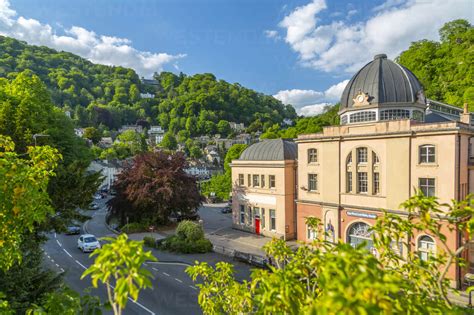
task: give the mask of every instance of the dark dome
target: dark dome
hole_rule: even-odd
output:
[[[289,140],[279,139],[274,139],[270,140],[264,140],[261,142],[256,143],[250,146],[243,151],[239,159],[239,160],[260,161],[292,160],[295,160],[297,156],[297,147],[295,142]]]
[[[374,60],[370,62],[360,69],[350,80],[342,93],[340,109],[342,111],[349,108],[353,108],[354,101],[353,100],[360,92],[364,93],[368,96],[367,103],[363,105],[381,105],[386,104],[397,105],[418,103],[425,104],[425,100],[422,92],[423,88],[416,76],[408,69],[388,59],[385,54],[374,55]]]

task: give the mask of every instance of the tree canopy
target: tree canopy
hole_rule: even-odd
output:
[[[143,83],[133,69],[94,64],[87,60],[71,53],[57,51],[49,48],[30,45],[12,38],[0,36],[0,49],[3,53],[0,57],[0,77],[9,78],[25,70],[30,70],[40,78],[46,85],[56,106],[70,112],[77,125],[81,127],[95,127],[99,129],[117,129],[124,124],[133,124],[139,121],[158,124],[176,134],[180,130],[188,130],[189,136],[206,135],[220,133],[226,137],[230,132],[229,121],[256,126],[260,129],[276,124],[281,124],[284,119],[295,119],[297,114],[291,105],[284,105],[278,100],[270,96],[243,87],[237,83],[231,84],[208,73],[190,76],[165,72],[155,75],[155,84]],[[151,93],[153,98],[141,98],[140,93]]]
[[[412,43],[408,49],[400,54],[398,58],[398,62],[413,72],[421,82],[428,98],[461,107],[465,101],[471,106],[470,109],[474,111],[474,55],[473,51],[474,47],[474,29],[468,21],[464,20],[455,20],[445,24],[439,31],[440,37],[440,42],[423,39]]]
[[[117,195],[107,203],[113,214],[119,218],[122,224],[126,224],[126,217],[131,222],[136,222],[152,224],[162,224],[167,222],[170,215],[179,213],[184,214],[194,210],[201,205],[201,197],[198,191],[195,178],[185,172],[186,162],[184,155],[180,152],[171,155],[160,151],[157,152],[148,152],[137,155],[131,163],[127,164],[118,176],[114,186]]]

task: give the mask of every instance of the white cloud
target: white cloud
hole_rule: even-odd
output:
[[[299,109],[299,114],[307,117],[312,116],[318,115],[322,113],[323,113],[324,110],[326,106],[330,105],[330,103],[319,103],[321,104],[317,104],[301,107],[303,108]]]
[[[374,8],[373,15],[367,17],[364,21],[352,23],[334,20],[326,24],[319,24],[318,15],[327,8],[324,0],[314,0],[306,5],[297,7],[280,22],[279,26],[286,30],[285,40],[294,51],[298,53],[301,63],[306,66],[327,72],[337,72],[344,71],[352,74],[376,54],[385,52],[392,60],[402,51],[408,48],[411,42],[423,39],[438,39],[438,29],[445,23],[454,19],[462,18],[473,21],[473,8],[472,1],[468,0],[447,1],[443,0],[418,1],[408,0],[388,0],[383,4]]]
[[[268,38],[276,40],[278,40],[282,37],[280,37],[278,31],[274,30],[265,30],[264,33],[264,35]]]
[[[294,106],[299,114],[302,115],[309,116],[321,113],[326,105],[338,102],[344,89],[349,80],[345,80],[337,84],[333,85],[324,91],[304,90],[296,89],[280,91],[273,96],[285,104],[290,104]]]
[[[12,9],[8,0],[0,0],[0,35],[4,35],[23,40],[31,44],[40,45],[44,45],[56,49],[75,53],[96,63],[128,67],[135,69],[139,75],[146,76],[150,76],[155,72],[160,72],[166,64],[172,64],[176,65],[176,61],[186,56],[185,54],[180,54],[174,55],[166,53],[154,53],[138,50],[130,45],[133,43],[128,39],[109,36],[101,35],[78,26],[72,26],[71,28],[63,30],[66,35],[57,35],[55,30],[48,24],[43,24],[37,20],[33,19],[28,19],[22,16],[17,16],[17,12]]]

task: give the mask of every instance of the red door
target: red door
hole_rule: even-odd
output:
[[[260,218],[256,217],[255,220],[255,232],[258,236],[260,233]]]

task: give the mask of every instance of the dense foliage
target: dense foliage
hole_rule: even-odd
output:
[[[212,251],[212,244],[209,240],[204,237],[204,233],[203,229],[201,225],[197,223],[192,221],[185,220],[181,221],[176,229],[175,234],[170,236],[163,240],[159,242],[159,248],[162,249],[185,254],[192,253],[204,253]]]
[[[220,262],[214,268],[206,263],[199,263],[186,270],[193,280],[200,279],[198,301],[205,314],[355,314],[466,314],[464,310],[452,305],[448,295],[449,281],[446,277],[446,271],[454,262],[462,263],[461,252],[465,250],[474,232],[474,208],[470,206],[474,200],[470,199],[460,202],[454,201],[453,206],[439,205],[435,197],[426,197],[419,193],[401,205],[409,216],[403,216],[386,213],[378,218],[373,230],[372,239],[377,255],[369,251],[364,243],[355,247],[343,242],[334,243],[327,241],[323,226],[317,218],[308,217],[306,222],[319,236],[310,244],[301,245],[293,251],[285,241],[275,239],[265,245],[264,249],[274,262],[267,270],[254,270],[249,281],[238,282],[234,277],[234,270],[232,264]],[[441,243],[436,252],[426,260],[421,259],[417,252],[409,250],[415,233],[429,233]],[[452,252],[440,227],[443,223],[449,230],[458,229],[464,231],[460,248]],[[403,256],[399,251],[399,243],[408,251]]]
[[[455,20],[445,24],[439,31],[440,35],[440,42],[427,40],[422,40],[412,43],[411,46],[398,57],[398,62],[412,71],[422,83],[427,97],[436,100],[457,106],[462,106],[464,102],[470,103],[470,110],[474,112],[474,29],[468,21],[464,20]]]
[[[276,123],[281,124],[284,119],[295,119],[296,115],[293,107],[283,104],[274,98],[243,87],[236,83],[230,84],[222,80],[218,80],[211,74],[197,74],[193,76],[164,72],[155,75],[156,81],[151,84],[143,84],[134,70],[121,67],[114,67],[94,64],[76,55],[65,52],[60,52],[44,47],[33,46],[11,38],[0,36],[0,49],[3,53],[0,57],[0,77],[10,77],[27,69],[38,75],[47,86],[57,106],[69,111],[79,127],[93,126],[101,129],[117,129],[124,124],[133,124],[140,120],[158,124],[176,134],[180,130],[187,130],[190,136],[219,133],[226,136],[230,133],[229,122],[243,122],[253,130],[261,130]],[[156,97],[142,98],[140,93],[149,93]]]
[[[339,108],[339,104],[331,106],[326,106],[321,114],[309,117],[301,117],[297,119],[295,125],[282,130],[279,125],[274,125],[266,130],[262,135],[260,139],[266,139],[287,138],[285,139],[296,138],[299,134],[304,134],[317,133],[322,131],[323,127],[328,126],[335,125],[339,124],[339,117],[338,112]]]
[[[171,214],[185,214],[194,210],[201,205],[201,197],[198,191],[195,178],[185,172],[186,162],[183,153],[176,153],[171,155],[161,151],[138,154],[131,162],[126,165],[114,184],[116,196],[108,202],[112,214],[120,220],[121,225],[130,222],[137,222],[152,225],[167,223]]]
[[[248,147],[244,144],[234,144],[227,152],[224,161],[224,173],[213,176],[209,181],[202,183],[201,188],[201,192],[204,196],[208,197],[212,196],[216,198],[216,201],[226,200],[229,199],[232,187],[231,180],[231,169],[229,165],[234,159],[238,159],[243,151]]]

